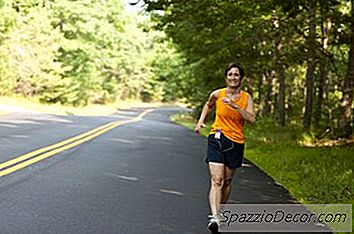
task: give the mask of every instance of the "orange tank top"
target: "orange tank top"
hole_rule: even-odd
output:
[[[215,134],[218,129],[229,139],[233,141],[241,144],[245,142],[244,131],[244,120],[240,114],[236,110],[231,107],[227,105],[222,103],[222,98],[226,97],[226,88],[222,88],[224,89],[220,89],[219,95],[216,102],[216,117],[214,122],[212,125],[210,134]],[[247,92],[241,91],[241,94],[239,98],[232,101],[243,109],[246,109],[247,105],[247,99],[249,94]]]

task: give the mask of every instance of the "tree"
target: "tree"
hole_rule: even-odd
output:
[[[270,0],[264,1],[228,1],[206,0],[196,1],[146,0],[147,10],[164,10],[163,14],[159,13],[155,18],[159,24],[159,28],[164,30],[186,57],[186,62],[190,64],[193,69],[189,69],[189,83],[192,87],[184,91],[189,101],[200,107],[205,100],[205,90],[210,90],[223,85],[221,65],[230,60],[240,60],[246,68],[246,77],[244,83],[245,89],[252,90],[252,83],[258,84],[253,94],[258,112],[276,118],[280,125],[286,125],[287,117],[291,119],[302,119],[304,131],[314,131],[318,137],[330,126],[332,130],[332,136],[336,137],[337,129],[352,129],[351,125],[352,87],[352,53],[349,32],[348,1],[329,0],[293,1]],[[341,100],[340,93],[341,86],[343,95]],[[347,77],[343,83],[341,77]],[[349,53],[349,60],[345,54]],[[351,132],[347,130],[345,136]],[[312,125],[314,119],[316,123]]]
[[[314,79],[314,75],[316,63],[316,0],[310,0],[308,8],[308,17],[309,33],[307,41],[308,49],[308,62],[306,75],[305,96],[305,110],[303,120],[303,126],[305,130],[309,130],[311,123],[312,112],[313,106],[313,99]]]
[[[14,0],[0,3],[0,9],[1,14],[0,23],[0,94],[9,95],[16,93],[29,97],[34,97],[45,103],[58,103],[73,105],[85,105],[89,103],[104,103],[120,99],[130,98],[147,100],[162,99],[163,92],[172,94],[176,88],[166,85],[169,81],[160,78],[162,68],[156,69],[153,64],[164,56],[168,60],[182,66],[181,56],[176,54],[171,43],[165,43],[161,32],[151,30],[146,26],[150,23],[148,15],[139,15],[125,12],[122,0],[80,0],[76,1],[60,0]],[[171,70],[169,76],[181,74],[177,68]],[[169,52],[166,56],[162,51]]]
[[[27,12],[17,19],[16,23],[16,27],[7,33],[6,38],[1,46],[1,51],[5,52],[0,56],[7,61],[7,66],[5,72],[6,76],[13,84],[12,88],[14,92],[19,93],[25,96],[31,96],[38,95],[44,92],[50,85],[58,80],[63,72],[60,61],[57,63],[58,57],[59,42],[62,37],[59,32],[51,27],[50,13],[48,8],[38,7],[33,7],[25,10]]]
[[[352,109],[353,97],[354,75],[354,1],[351,0],[351,19],[350,32],[351,34],[350,47],[347,66],[347,73],[345,77],[344,86],[343,84],[341,103],[342,113],[339,124],[340,124],[341,136],[348,138],[352,135],[353,131],[353,126]]]

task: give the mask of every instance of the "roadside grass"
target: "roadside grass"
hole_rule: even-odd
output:
[[[3,110],[0,110],[0,116],[3,115],[9,114],[8,113],[8,112]]]
[[[5,108],[1,110],[1,105],[3,105],[25,110],[44,113],[60,115],[68,115],[91,116],[102,116],[109,115],[114,113],[120,109],[128,109],[132,107],[154,107],[161,106],[161,103],[144,103],[139,101],[133,100],[126,100],[122,101],[118,100],[116,102],[103,105],[96,104],[92,104],[82,107],[78,107],[68,106],[60,104],[44,104],[35,99],[27,99],[20,97],[6,97],[0,96],[0,115],[5,115],[9,113]]]
[[[246,133],[247,139],[246,151],[245,156],[275,179],[279,183],[286,187],[300,202],[309,203],[353,203],[353,192],[354,145],[341,146],[335,147],[304,147],[298,144],[302,140],[301,127],[295,125],[281,128],[270,121],[262,120],[253,126],[248,126]]]
[[[245,132],[247,140],[245,153],[245,157],[251,161],[271,177],[278,183],[285,187],[298,201],[304,204],[352,204],[354,207],[354,181],[353,177],[354,161],[354,144],[349,145],[330,147],[305,147],[300,144],[304,137],[301,133],[301,126],[292,125],[284,128],[279,127],[271,120],[264,119],[259,121],[254,125],[248,125]],[[184,114],[172,116],[172,120],[177,123],[192,129],[195,127],[196,121],[190,116]],[[210,128],[210,123],[202,132],[206,137]],[[354,214],[352,218],[352,224],[354,219]]]

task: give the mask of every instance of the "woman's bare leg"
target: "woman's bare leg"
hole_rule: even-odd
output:
[[[232,180],[235,173],[235,169],[229,168],[230,167],[225,167],[224,174],[224,181],[223,185],[222,190],[221,204],[225,204],[228,200],[231,193],[232,187]]]
[[[213,215],[217,215],[219,211],[219,207],[222,199],[222,193],[224,182],[225,169],[225,165],[221,163],[219,163],[209,162],[209,170],[211,182],[209,197],[209,203],[211,211]]]

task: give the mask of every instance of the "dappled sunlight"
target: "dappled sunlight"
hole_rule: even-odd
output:
[[[326,139],[307,141],[301,141],[299,142],[300,146],[312,148],[315,147],[324,147],[343,146],[354,146],[354,138],[352,139],[342,139],[334,140]]]

